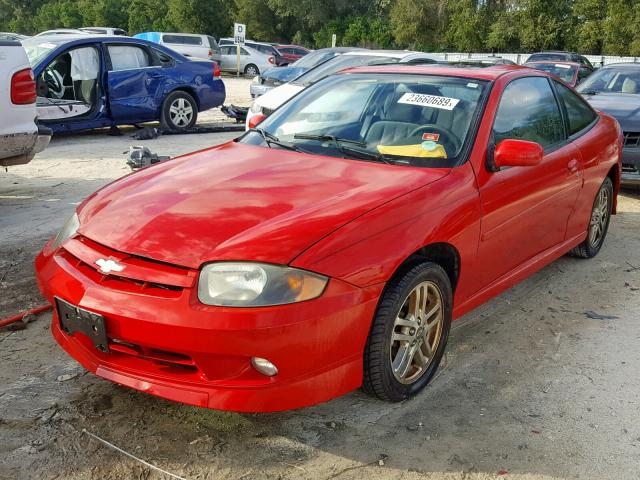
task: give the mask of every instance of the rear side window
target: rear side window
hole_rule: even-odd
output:
[[[515,80],[507,85],[502,95],[494,123],[493,132],[496,145],[506,139],[517,139],[530,141],[538,143],[544,148],[557,144],[565,139],[563,122],[559,108],[548,80],[542,77],[529,77]]]
[[[140,47],[127,45],[108,45],[108,51],[111,62],[111,71],[125,70],[149,67],[151,64],[149,56],[146,50]]]
[[[163,42],[168,43],[176,44],[193,45],[202,45],[202,40],[200,37],[196,36],[181,35],[165,34],[163,37]]]
[[[555,81],[556,88],[567,115],[569,126],[569,135],[573,135],[581,131],[590,125],[597,117],[597,115],[582,98],[565,86]]]

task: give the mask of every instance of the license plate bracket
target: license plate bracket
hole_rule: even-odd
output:
[[[89,337],[96,348],[105,353],[109,352],[108,343],[104,319],[102,315],[80,308],[55,296],[55,301],[60,325],[63,331],[70,335],[79,332],[84,334]]]

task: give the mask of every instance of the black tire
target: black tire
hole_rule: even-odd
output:
[[[442,359],[450,330],[452,311],[452,289],[449,277],[439,265],[431,262],[424,262],[407,268],[388,283],[382,295],[372,323],[364,354],[364,371],[363,388],[366,392],[386,401],[396,402],[401,401],[415,394],[425,387],[433,377]],[[401,383],[394,374],[391,361],[393,347],[392,336],[398,327],[395,322],[412,291],[425,282],[436,286],[441,296],[442,305],[441,316],[441,326],[435,351],[422,374],[411,383]]]
[[[607,234],[612,212],[613,198],[613,185],[610,178],[606,177],[597,193],[592,206],[592,211],[587,229],[587,238],[580,244],[570,251],[570,255],[581,258],[593,258],[598,254],[603,244]],[[601,235],[594,239],[591,232],[594,216],[603,219],[600,223]],[[607,199],[607,205],[604,213],[604,217],[599,216],[597,212],[599,201],[604,191]]]
[[[195,125],[197,121],[198,109],[196,101],[189,93],[182,91],[175,91],[167,95],[162,105],[160,123],[163,130],[178,132],[189,130]],[[171,112],[172,107],[181,108],[180,105],[184,105],[184,109],[176,113]]]
[[[260,72],[257,66],[253,64],[249,64],[245,66],[244,73],[245,76],[256,76],[260,74]]]

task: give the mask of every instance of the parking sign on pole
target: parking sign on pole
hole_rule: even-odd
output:
[[[246,32],[246,25],[239,23],[234,23],[234,41],[236,45],[237,57],[237,75],[239,78],[240,72],[240,50],[242,44],[243,46],[245,42]]]

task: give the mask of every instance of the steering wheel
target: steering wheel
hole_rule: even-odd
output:
[[[446,150],[448,155],[452,152],[457,152],[461,146],[461,142],[457,136],[450,130],[444,127],[434,124],[425,124],[415,128],[410,134],[410,138],[422,132],[425,133],[436,133],[440,135],[439,141],[444,144]]]
[[[62,75],[53,69],[45,69],[43,75],[48,92],[48,96],[52,96],[58,99],[63,98],[65,92],[65,88],[63,83],[63,79]]]

